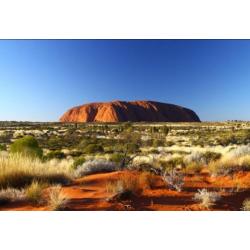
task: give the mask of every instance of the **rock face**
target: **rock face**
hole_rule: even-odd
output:
[[[86,104],[81,106],[75,107],[66,112],[60,119],[61,122],[125,122],[127,121],[136,122],[200,122],[200,120],[196,113],[189,109],[179,106],[171,104],[167,104],[153,101],[134,101],[130,102],[120,101],[111,101],[113,102],[98,103],[94,103]]]

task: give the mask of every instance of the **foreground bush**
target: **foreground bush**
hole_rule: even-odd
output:
[[[231,175],[237,172],[242,171],[250,171],[250,156],[241,156],[243,157],[235,158],[224,158],[218,161],[210,163],[209,165],[209,169],[212,174],[216,176],[221,175],[225,176],[227,175]]]
[[[68,202],[68,198],[67,197],[62,191],[62,187],[59,185],[52,187],[51,188],[49,192],[49,196],[48,205],[50,209],[50,210],[54,211],[63,210],[66,206]]]
[[[200,163],[194,162],[192,162],[188,164],[185,168],[186,172],[189,173],[195,174],[200,173],[202,169],[202,165]]]
[[[2,144],[0,144],[0,151],[5,151],[6,149],[6,145]]]
[[[17,154],[16,154],[5,157],[0,156],[0,190],[8,187],[17,188],[21,188],[31,184],[34,180],[43,183],[57,183],[64,184],[68,183],[71,179],[71,175],[70,166],[66,167],[67,166],[60,166],[56,167],[52,165],[52,166],[48,163],[44,163],[37,159]]]
[[[208,209],[215,205],[216,202],[220,199],[220,195],[218,193],[214,192],[210,192],[206,189],[201,189],[203,190],[198,190],[194,197],[194,200],[199,202],[201,206],[207,209]]]
[[[104,152],[104,150],[102,146],[98,144],[90,144],[86,146],[83,151],[85,154],[89,154],[100,153]]]
[[[65,154],[59,150],[54,150],[56,151],[52,151],[47,154],[45,158],[46,160],[55,159],[62,159],[66,158]]]
[[[43,203],[43,199],[42,194],[43,196],[43,190],[45,186],[45,185],[40,183],[36,181],[33,181],[30,186],[27,187],[25,191],[25,195],[27,200],[36,205],[42,204]]]
[[[106,185],[106,189],[108,193],[114,194],[125,193],[129,192],[130,193],[136,195],[140,194],[142,191],[142,189],[140,179],[138,176],[130,175],[120,175],[118,179],[113,181],[109,181]]]
[[[102,159],[95,159],[97,160],[93,160],[87,161],[81,165],[77,167],[76,171],[75,172],[76,177],[83,177],[83,176],[92,174],[109,172],[121,170],[117,163],[112,162]]]
[[[202,165],[206,165],[213,161],[219,160],[220,159],[222,155],[219,153],[214,152],[210,151],[202,152],[196,151],[192,151],[190,155],[185,156],[184,160],[187,165],[191,163],[196,163]]]
[[[41,158],[43,153],[42,149],[39,146],[37,141],[34,137],[30,136],[26,136],[22,138],[15,141],[10,147],[10,152],[12,153],[16,153],[24,155],[24,156],[35,157]]]
[[[245,199],[242,205],[242,210],[245,211],[250,211],[250,199],[248,198],[246,199]]]
[[[118,153],[112,153],[114,154],[110,155],[109,160],[118,164],[119,164],[124,160],[125,156],[124,154]]]
[[[7,188],[7,189],[0,190],[0,205],[3,205],[9,202],[24,200],[25,198],[25,194],[24,190],[20,190],[11,188]]]
[[[243,146],[238,146],[237,148],[233,150],[229,153],[229,157],[233,158],[237,158],[245,156],[250,156],[250,145],[241,145]]]
[[[73,169],[76,169],[80,166],[85,162],[86,162],[86,161],[85,157],[81,157],[83,156],[76,158],[73,163],[72,166]]]
[[[168,172],[166,171],[163,175],[162,177],[164,181],[170,189],[177,190],[175,191],[181,192],[182,189],[184,185],[184,175],[180,172],[174,169],[174,170]]]

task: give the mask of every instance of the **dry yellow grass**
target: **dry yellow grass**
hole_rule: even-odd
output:
[[[49,194],[49,198],[48,203],[50,210],[55,211],[59,210],[63,210],[68,202],[68,200],[67,196],[63,193],[62,188],[60,185],[58,185],[50,188]]]
[[[26,157],[16,154],[5,157],[0,156],[0,189],[3,189],[9,187],[17,188],[21,188],[31,184],[33,181],[37,181],[45,183],[59,183],[63,184],[69,182],[71,178],[71,172],[70,167],[58,167],[50,166],[50,164],[46,162],[43,162],[38,159],[30,158]]]
[[[155,184],[154,176],[151,173],[147,172],[141,172],[143,173],[135,174],[121,174],[117,180],[114,180],[107,182],[106,187],[106,192],[115,194],[120,192],[129,191],[135,194],[140,194],[146,189],[151,189]]]
[[[246,156],[236,157],[224,157],[220,160],[213,162],[210,163],[208,167],[209,167],[210,172],[215,175],[230,175],[240,171],[249,171],[250,169],[250,155],[244,155]]]
[[[26,199],[36,205],[39,205],[43,203],[44,202],[43,195],[43,189],[45,188],[45,184],[41,183],[40,183],[37,181],[33,181],[30,186],[27,187],[25,191]]]

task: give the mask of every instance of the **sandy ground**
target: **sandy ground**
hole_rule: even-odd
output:
[[[128,175],[131,174],[135,175],[139,173],[125,171],[123,172],[117,172],[91,175],[77,180],[72,184],[63,188],[63,192],[67,195],[69,201],[65,210],[70,211],[124,211],[128,210],[135,211],[199,211],[206,210],[199,205],[193,198],[198,189],[205,188],[212,191],[218,191],[222,197],[211,210],[223,211],[232,210],[241,210],[243,201],[250,196],[250,189],[248,188],[250,184],[250,173],[240,173],[233,178],[227,177],[212,178],[205,172],[198,175],[192,175],[185,177],[185,184],[182,192],[179,192],[168,189],[160,176],[155,176],[155,184],[153,188],[144,190],[141,195],[128,201],[110,202],[108,200],[112,195],[106,192],[106,185],[108,181],[117,179],[122,174]],[[45,211],[50,210],[45,206],[33,206],[26,202],[15,202],[0,207],[0,210],[15,211]],[[240,183],[240,188],[236,191],[235,186],[235,182]]]

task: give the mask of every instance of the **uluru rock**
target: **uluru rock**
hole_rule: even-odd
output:
[[[105,102],[91,103],[76,107],[72,108],[65,113],[60,119],[61,122],[124,122],[128,121],[135,122],[200,122],[199,118],[195,112],[189,109],[180,106],[152,101],[133,101],[129,102],[123,101],[114,101],[110,102]]]

